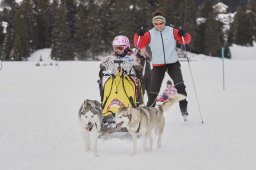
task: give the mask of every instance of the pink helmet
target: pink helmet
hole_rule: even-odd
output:
[[[125,50],[126,48],[130,48],[130,44],[129,40],[126,36],[120,35],[121,36],[116,36],[113,41],[112,44],[114,50],[115,50],[114,47],[115,46],[125,46]]]

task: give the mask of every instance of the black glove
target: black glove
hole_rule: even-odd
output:
[[[100,64],[100,69],[99,74],[100,80],[102,78],[104,74],[104,73],[102,72],[106,70],[104,66],[102,65],[104,64]]]
[[[142,74],[143,68],[141,65],[134,65],[133,68],[135,72],[137,78],[140,79],[142,78]]]
[[[179,36],[182,37],[186,36],[186,32],[182,29],[180,29],[178,33]]]
[[[136,31],[139,36],[143,36],[144,35],[146,31],[143,26],[141,27]]]

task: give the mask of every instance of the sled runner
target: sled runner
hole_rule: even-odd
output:
[[[100,88],[101,98],[102,114],[103,118],[102,131],[115,131],[115,126],[114,117],[118,110],[121,105],[129,107],[137,107],[143,103],[143,97],[140,79],[139,78],[134,65],[130,61],[129,57],[125,57],[120,59],[110,60],[102,63],[106,71],[103,71],[102,77],[99,82]]]

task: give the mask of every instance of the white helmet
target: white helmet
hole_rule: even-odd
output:
[[[114,49],[115,51],[114,46],[125,46],[125,50],[126,48],[130,48],[130,44],[129,40],[126,36],[120,35],[121,36],[116,36],[113,41],[112,44],[113,49]]]

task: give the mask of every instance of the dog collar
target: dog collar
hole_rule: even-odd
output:
[[[94,125],[93,123],[93,125],[89,127],[85,127],[85,128],[87,131],[91,131]]]
[[[97,124],[95,123],[90,127],[85,127],[86,130],[91,132],[94,125],[96,126],[96,129],[98,129]],[[98,131],[100,131],[99,129]]]

